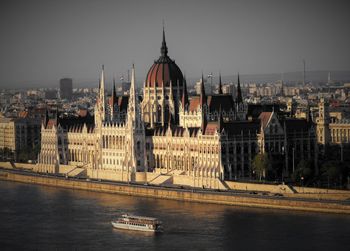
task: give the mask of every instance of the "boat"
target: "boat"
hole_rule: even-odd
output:
[[[121,217],[116,220],[111,222],[114,228],[121,229],[133,230],[151,232],[160,232],[161,230],[161,222],[156,218],[140,216],[125,214],[124,213]]]

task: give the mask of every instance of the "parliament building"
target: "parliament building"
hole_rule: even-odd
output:
[[[253,177],[252,160],[257,153],[266,153],[272,156],[279,156],[282,160],[283,172],[286,176],[291,172],[293,163],[304,159],[317,162],[317,141],[315,125],[308,119],[299,119],[283,116],[276,110],[263,111],[257,116],[248,116],[248,107],[243,98],[238,75],[236,96],[222,93],[221,76],[217,94],[206,93],[204,79],[202,75],[199,95],[191,97],[188,93],[186,80],[177,64],[168,55],[168,50],[163,29],[163,36],[160,56],[149,69],[141,93],[137,93],[135,85],[135,68],[132,66],[131,85],[128,96],[116,96],[115,85],[110,96],[106,97],[104,71],[103,66],[100,78],[98,96],[95,106],[93,119],[73,119],[47,115],[41,129],[41,151],[38,157],[37,172],[64,173],[69,176],[80,175],[93,178],[126,181],[139,181],[157,184],[168,183],[203,187],[218,188],[224,180],[248,179]]]

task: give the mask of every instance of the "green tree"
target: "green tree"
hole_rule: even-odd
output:
[[[336,185],[339,180],[339,183],[341,183],[343,174],[346,169],[346,168],[342,162],[338,161],[326,161],[322,166],[321,172],[324,177],[327,177],[328,182],[328,186],[330,185],[329,183],[333,181]]]
[[[266,174],[271,164],[267,154],[265,153],[260,153],[255,156],[252,162],[252,165],[253,169],[259,177],[260,182],[261,180],[261,179],[266,177]]]
[[[296,168],[296,170],[293,175],[293,179],[296,181],[300,181],[300,179],[305,179],[305,181],[307,181],[311,179],[313,174],[312,165],[312,164],[310,161],[306,160],[301,160],[298,164]]]

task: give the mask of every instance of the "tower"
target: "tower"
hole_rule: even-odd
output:
[[[187,109],[189,102],[187,90],[187,86],[186,79],[184,76],[183,87],[183,89],[181,103],[183,110],[184,112]]]
[[[319,111],[319,115],[316,121],[317,133],[317,140],[319,144],[324,145],[328,144],[330,141],[329,121],[329,111],[328,102],[323,98],[321,98],[318,105]]]
[[[281,85],[280,94],[283,98],[285,96],[284,85],[284,76],[282,72],[281,74]]]
[[[95,110],[95,124],[96,126],[101,128],[102,124],[105,120],[106,116],[106,110],[105,95],[104,76],[104,65],[102,65],[101,77],[99,83],[99,91],[98,96],[96,101]]]
[[[65,99],[70,100],[72,99],[72,94],[73,82],[71,78],[62,78],[64,79],[60,79],[60,88],[59,95],[61,99]]]
[[[303,58],[303,85],[307,84],[306,83],[306,68],[305,61]]]
[[[162,41],[160,50],[161,56],[153,64],[148,71],[144,85],[144,89],[142,105],[142,115],[147,127],[153,128],[157,125],[161,125],[163,126],[168,123],[169,113],[176,123],[179,123],[179,105],[183,91],[183,75],[180,69],[176,64],[168,55],[168,49],[165,37],[165,31],[163,26]]]
[[[130,94],[129,99],[127,114],[126,129],[126,158],[127,166],[132,168],[131,172],[133,173],[137,171],[147,171],[147,161],[145,161],[146,156],[145,149],[145,130],[143,121],[141,117],[140,106],[136,93],[135,82],[135,69],[133,64],[131,78]]]
[[[244,120],[246,118],[247,108],[243,101],[242,92],[240,84],[240,80],[239,73],[238,74],[238,79],[237,90],[236,101],[235,99],[236,105],[236,119],[240,120]]]
[[[240,84],[240,80],[239,73],[238,74],[238,81],[237,88],[236,103],[238,104],[242,103],[243,99],[242,97],[242,93]]]
[[[218,94],[223,94],[222,88],[221,73],[219,75],[219,83]]]
[[[206,109],[207,111],[207,98],[205,92],[204,82],[203,73],[202,73],[200,89],[200,102],[201,114],[202,120],[201,127],[203,134],[206,126],[207,118],[206,119],[207,114]]]
[[[115,106],[117,105],[117,98],[115,84],[115,80],[113,77],[113,88],[111,97],[109,101],[110,119],[111,121],[115,121],[117,116],[116,115],[117,110]]]

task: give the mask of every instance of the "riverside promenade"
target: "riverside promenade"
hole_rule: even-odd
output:
[[[339,199],[323,199],[308,197],[302,197],[298,196],[294,197],[277,194],[259,193],[247,191],[235,190],[230,190],[226,191],[205,189],[195,189],[180,187],[174,187],[154,186],[143,184],[119,182],[102,180],[98,180],[71,178],[60,176],[34,173],[30,171],[17,170],[0,168],[0,180],[20,182],[41,185],[51,186],[72,189],[78,189],[91,191],[121,194],[135,196],[158,198],[192,202],[209,203],[228,205],[263,208],[308,211],[330,213],[350,214],[350,199],[346,195]]]

